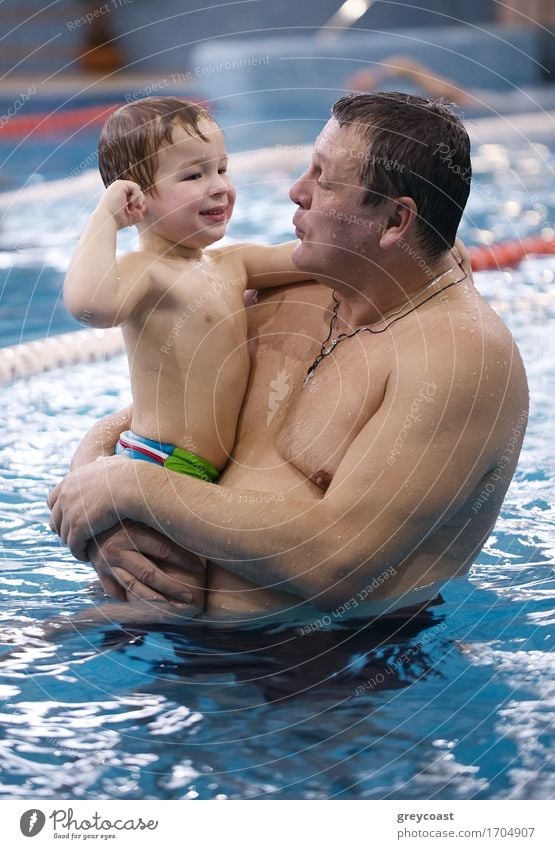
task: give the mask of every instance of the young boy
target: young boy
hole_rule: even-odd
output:
[[[243,298],[246,289],[273,286],[311,277],[296,270],[291,259],[295,241],[275,246],[237,244],[209,251],[205,249],[223,237],[235,203],[235,190],[227,172],[227,159],[222,131],[203,107],[178,97],[148,98],[128,104],[111,115],[102,131],[99,146],[99,168],[107,190],[90,219],[73,257],[64,285],[64,302],[74,317],[96,327],[122,325],[130,369],[133,404],[131,430],[122,434],[116,451],[215,483],[230,456],[249,374],[249,359],[246,342],[247,319]],[[134,224],[139,232],[139,250],[116,258],[117,230]],[[187,584],[194,596],[193,608],[204,608],[204,575],[194,586]]]

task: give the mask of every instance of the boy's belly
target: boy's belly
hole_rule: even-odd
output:
[[[145,335],[134,339],[132,327],[124,330],[130,368],[133,402],[131,430],[143,437],[162,443],[169,443],[204,458],[221,470],[227,462],[235,441],[236,428],[248,380],[250,364],[245,342],[236,323],[230,321],[230,327],[216,336],[206,334],[207,342],[198,341],[192,330],[177,337],[174,346],[162,345],[166,352]],[[164,322],[160,322],[161,328],[155,337],[165,339]]]

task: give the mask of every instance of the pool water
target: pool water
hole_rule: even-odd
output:
[[[182,628],[117,622],[58,631],[46,639],[40,624],[53,616],[74,614],[106,601],[89,566],[75,561],[49,530],[45,494],[65,471],[81,435],[96,419],[125,405],[130,398],[125,358],[46,373],[13,384],[0,397],[0,522],[3,534],[0,579],[0,634],[3,656],[0,690],[0,798],[214,799],[219,798],[467,799],[548,798],[555,794],[555,775],[549,757],[553,747],[555,606],[553,481],[555,460],[552,437],[555,409],[554,258],[528,259],[516,270],[476,274],[476,284],[503,317],[515,335],[528,370],[532,413],[518,470],[494,531],[467,577],[452,582],[443,593],[444,601],[408,623],[394,621],[386,626],[336,621],[309,630],[289,625],[211,628],[197,624]],[[67,324],[59,305],[60,286],[73,241],[94,202],[93,198],[72,196],[41,214],[40,201],[14,207],[3,222],[4,295],[10,307],[5,339],[63,331]],[[468,243],[519,237],[551,226],[555,214],[554,159],[548,148],[523,149],[485,146],[476,152],[477,181],[461,233]],[[266,182],[241,192],[230,238],[277,241],[291,236],[291,206],[286,197],[291,174],[271,175]],[[131,245],[133,236],[124,234],[122,246]]]

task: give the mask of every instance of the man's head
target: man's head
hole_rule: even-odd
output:
[[[207,141],[207,137],[202,131],[202,125],[208,122],[217,126],[205,108],[184,98],[169,96],[165,97],[149,97],[128,103],[111,114],[102,129],[99,141],[99,168],[105,187],[119,179],[131,180],[139,185],[143,192],[152,191],[155,186],[159,152],[161,148],[172,144],[174,129],[180,126],[188,135]]]
[[[469,136],[461,121],[448,106],[441,101],[392,92],[378,94],[348,95],[334,103],[332,114],[341,127],[352,126],[359,132],[367,144],[366,155],[360,163],[360,183],[366,190],[363,204],[374,207],[380,206],[384,200],[405,196],[414,199],[418,215],[416,229],[420,250],[432,259],[453,246],[459,223],[470,191],[471,169]]]

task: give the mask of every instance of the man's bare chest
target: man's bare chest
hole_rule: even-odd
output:
[[[352,339],[319,362],[313,374],[298,390],[277,436],[277,447],[281,456],[296,467],[321,488],[326,489],[334,475],[342,459],[357,436],[379,408],[383,400],[391,365],[386,351],[372,340]]]

